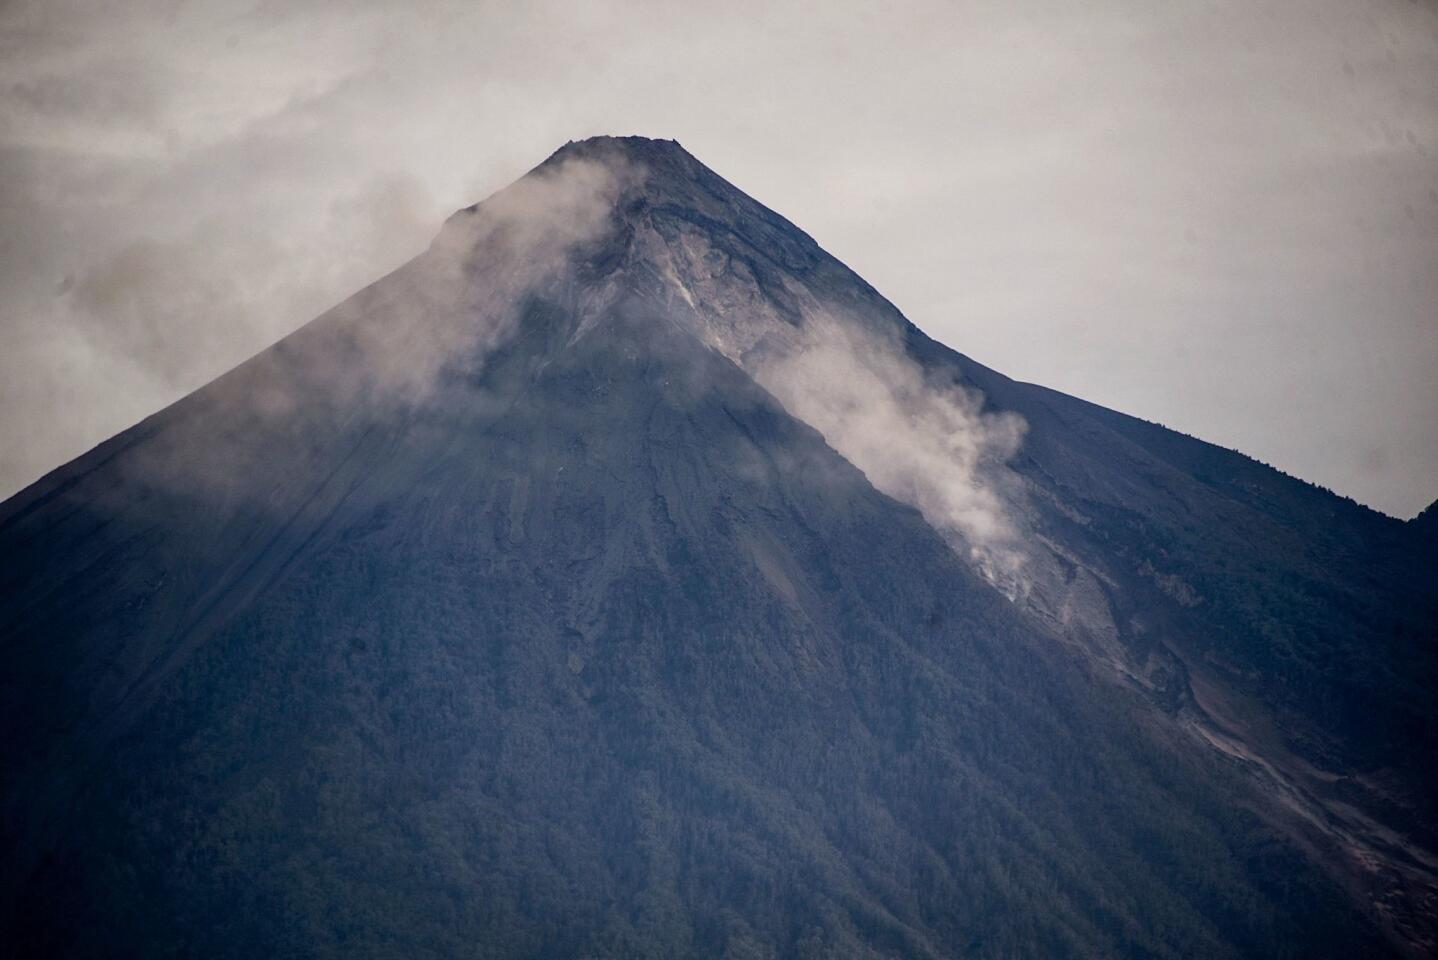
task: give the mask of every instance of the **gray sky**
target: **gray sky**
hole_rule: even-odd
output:
[[[1438,495],[1438,8],[1432,0],[1137,0],[898,3],[364,3],[0,0],[0,496],[6,495],[250,355],[423,248],[447,214],[500,188],[567,140],[603,133],[673,137],[726,178],[791,219],[876,286],[927,332],[995,368],[1230,446],[1388,512],[1408,517]]]

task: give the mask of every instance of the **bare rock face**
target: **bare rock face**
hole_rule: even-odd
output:
[[[855,274],[670,141],[600,138],[568,145],[508,189],[451,217],[427,252],[249,362],[0,504],[0,753],[0,956],[972,957],[1423,956],[1437,947],[1433,680],[1438,597],[1431,535],[1205,443],[990,371],[928,339]]]

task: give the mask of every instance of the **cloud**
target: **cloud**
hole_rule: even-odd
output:
[[[240,361],[424,249],[444,216],[514,178],[561,142],[603,132],[675,137],[723,175],[794,220],[903,307],[927,332],[992,366],[1227,443],[1396,512],[1413,512],[1434,495],[1437,338],[1431,337],[1438,245],[1437,9],[1403,0],[1225,0],[1195,8],[1107,0],[1081,9],[1051,0],[1019,5],[921,2],[881,9],[867,5],[589,3],[479,4],[434,0],[406,4],[139,0],[98,11],[80,0],[9,0],[0,9],[0,496]],[[123,315],[114,335],[98,332],[99,316],[63,317],[77,285],[111,275],[154,285],[120,302],[160,306],[155,321]],[[186,322],[164,310],[189,298],[212,305]],[[195,339],[193,349],[142,334],[150,326]],[[163,250],[171,265],[146,270],[144,250]]]

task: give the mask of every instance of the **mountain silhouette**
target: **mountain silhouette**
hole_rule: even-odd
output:
[[[860,277],[671,141],[603,137],[567,145],[512,186],[449,219],[427,252],[232,371],[0,504],[0,957],[1403,957],[1438,951],[1434,680],[1438,589],[1432,535],[1205,442],[992,371],[926,337]]]

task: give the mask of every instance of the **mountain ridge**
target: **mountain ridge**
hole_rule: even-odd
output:
[[[103,955],[77,914],[140,953],[422,953],[453,955],[468,941],[495,955],[1179,955],[1420,955],[1433,947],[1432,780],[1412,758],[1433,742],[1430,585],[1407,537],[1248,460],[993,372],[933,341],[799,229],[723,181],[675,143],[603,139],[567,145],[510,188],[451,217],[427,252],[256,358],[0,505],[0,544],[21,561],[0,577],[0,643],[18,666],[4,686],[5,769],[20,772],[3,797],[0,923],[34,952]]]

